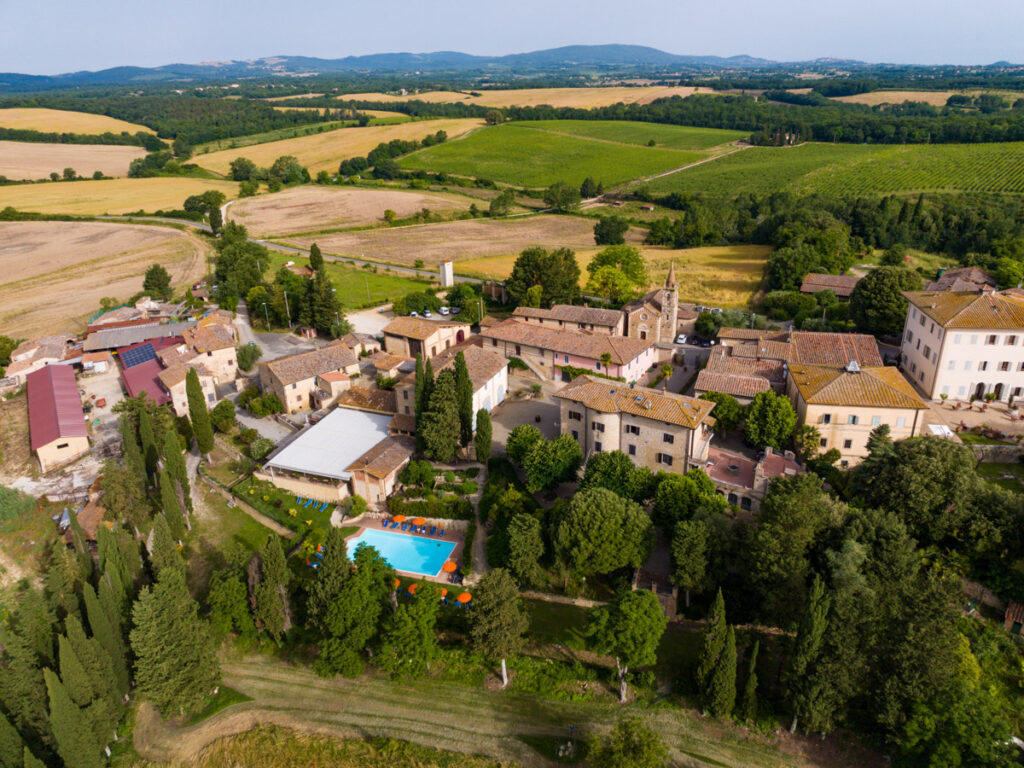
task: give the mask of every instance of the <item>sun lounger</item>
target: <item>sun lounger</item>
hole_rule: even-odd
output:
[[[438,527],[434,526],[430,529],[430,530],[428,535],[433,536],[436,532]]]
[[[437,534],[438,536],[443,538],[445,534],[445,533],[444,529],[441,529]]]
[[[325,502],[324,502],[321,506],[318,511],[320,512],[324,512],[327,508],[329,503]]]
[[[385,518],[382,522],[382,526],[383,528],[387,528],[389,524],[389,519]]]
[[[313,502],[313,500],[309,498],[303,505],[304,508],[308,508]]]
[[[401,525],[401,530],[405,531],[408,530],[408,524],[403,522]]]
[[[390,526],[390,529],[393,530],[397,528],[399,524],[398,522],[392,522]]]

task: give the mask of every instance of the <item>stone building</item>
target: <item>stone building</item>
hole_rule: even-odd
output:
[[[674,268],[672,263],[663,287],[650,292],[643,297],[623,306],[622,310],[625,316],[625,332],[627,336],[656,343],[672,344],[677,332],[679,315],[678,290]]]
[[[338,342],[319,349],[259,364],[260,385],[264,393],[271,392],[280,399],[286,412],[290,413],[315,406],[313,396],[317,389],[317,378],[327,373],[338,372],[351,375],[359,372],[359,361],[355,354],[343,343]]]

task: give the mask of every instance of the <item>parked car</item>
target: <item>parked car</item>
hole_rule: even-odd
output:
[[[414,311],[413,311],[408,315],[411,317],[419,317],[418,312]]]
[[[423,315],[424,318],[431,318],[433,313],[429,310],[424,310]]]
[[[461,308],[451,307],[450,310],[450,315],[455,316],[461,313]]]
[[[446,316],[449,314],[449,308],[446,306],[442,306],[439,310],[439,314]]]
[[[687,344],[687,336],[684,334],[680,334],[675,340],[675,344]]]
[[[710,309],[711,313],[715,314],[719,314],[723,312],[722,308],[716,307]]]

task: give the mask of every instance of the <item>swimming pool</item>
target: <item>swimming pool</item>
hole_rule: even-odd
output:
[[[448,560],[455,547],[455,542],[445,540],[398,534],[387,531],[369,528],[365,528],[360,535],[347,541],[348,550],[351,554],[358,545],[364,543],[375,548],[394,569],[426,576],[436,576],[441,572],[443,564]]]

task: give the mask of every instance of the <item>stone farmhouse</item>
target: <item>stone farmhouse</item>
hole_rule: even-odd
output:
[[[348,346],[339,341],[322,348],[259,364],[260,385],[263,392],[271,392],[279,398],[287,414],[320,405],[314,401],[313,396],[318,387],[317,378],[330,373],[343,373],[350,376],[359,372],[359,360]]]
[[[410,358],[420,355],[431,357],[448,348],[466,340],[471,333],[469,324],[455,321],[435,321],[414,317],[396,317],[381,330],[384,336],[384,348],[389,354]]]

